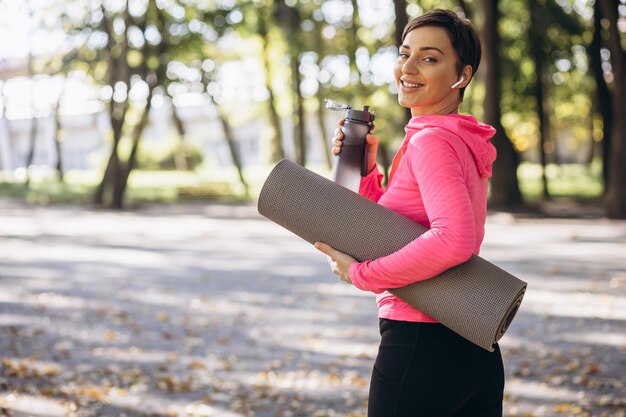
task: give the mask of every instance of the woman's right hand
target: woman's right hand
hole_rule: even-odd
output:
[[[378,137],[372,134],[373,128],[372,130],[366,137],[367,144],[366,148],[367,156],[367,161],[368,173],[372,171],[376,165],[376,159],[378,144]],[[344,134],[341,129],[344,124],[346,119],[344,118],[339,121],[339,127],[335,129],[335,133],[332,139],[333,146],[332,151],[335,156],[338,156],[340,154],[343,143]]]

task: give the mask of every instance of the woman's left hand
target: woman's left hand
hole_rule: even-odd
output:
[[[329,264],[333,272],[340,277],[341,280],[349,284],[352,284],[349,274],[351,264],[358,261],[357,260],[346,254],[337,250],[326,244],[321,242],[316,242],[314,246],[323,253],[327,255]]]

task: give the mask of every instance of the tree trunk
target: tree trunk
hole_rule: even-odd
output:
[[[109,187],[115,188],[115,184],[119,182],[121,165],[118,153],[118,149],[122,135],[129,104],[128,97],[121,103],[116,102],[112,95],[109,105],[109,116],[112,132],[112,147],[110,156],[101,181],[96,189],[93,200],[95,205],[103,205],[106,193]],[[102,19],[101,28],[107,35],[108,42],[106,49],[108,56],[108,66],[107,70],[109,75],[108,84],[113,89],[118,81],[123,81],[130,90],[130,71],[126,57],[122,54],[116,55],[112,24],[107,17],[107,13],[103,2],[100,6],[102,14]],[[125,14],[125,22],[128,18],[128,10],[126,7]]]
[[[179,116],[178,111],[174,103],[173,97],[170,96],[172,109],[172,119],[176,128],[179,138],[180,147],[176,153],[175,151],[174,160],[175,166],[177,170],[183,170],[183,171],[188,169],[186,155],[186,130],[184,124],[182,120]]]
[[[271,61],[269,51],[268,33],[266,21],[267,17],[265,12],[268,7],[263,7],[259,12],[257,31],[263,43],[262,53],[262,57],[265,70],[265,83],[269,96],[267,102],[270,119],[270,123],[273,131],[270,140],[270,161],[274,163],[285,158],[285,154],[282,143],[283,140],[280,119],[277,109],[277,102],[272,83],[272,72]]]
[[[395,17],[395,22],[394,35],[395,41],[397,46],[400,46],[402,42],[402,36],[404,29],[408,23],[407,4],[406,0],[393,0],[394,5]],[[406,122],[411,119],[412,116],[410,108],[404,108]]]
[[[58,173],[60,182],[64,181],[63,161],[62,152],[62,128],[60,112],[60,99],[55,105],[53,110],[54,124],[54,138],[56,155],[57,155],[56,169]]]
[[[53,109],[54,125],[54,134],[55,148],[57,159],[56,167],[59,177],[59,181],[62,182],[64,181],[63,161],[62,150],[62,127],[60,110],[62,101],[66,91],[67,78],[64,77],[63,80],[62,89],[56,102]]]
[[[405,27],[408,23],[407,4],[406,0],[393,0],[395,16],[395,20],[394,37],[396,45],[400,45],[402,41],[402,35]]]
[[[245,179],[243,172],[243,168],[236,145],[234,139],[231,126],[225,116],[218,111],[220,120],[233,162],[237,170],[240,182],[243,186],[245,191],[245,195],[248,196],[249,194],[249,187]]]
[[[34,158],[37,134],[38,124],[35,100],[35,91],[36,89],[34,77],[35,73],[34,66],[34,59],[32,51],[34,42],[33,7],[32,2],[26,1],[26,5],[28,12],[30,26],[29,29],[28,50],[27,59],[27,72],[32,86],[30,103],[32,112],[29,141],[29,149],[28,147],[25,163],[25,184],[27,188],[30,183],[29,167],[32,165]]]
[[[113,137],[111,152],[102,178],[94,194],[94,204],[99,205],[104,205],[105,197],[110,186],[111,186],[117,182],[120,168],[120,162],[118,153],[118,149],[122,134],[123,121],[115,118],[111,114],[111,121]],[[113,102],[110,106],[114,107]]]
[[[36,88],[35,84],[34,75],[35,75],[33,57],[31,49],[29,49],[27,61],[28,71],[32,86],[31,95],[31,109],[32,113],[29,140],[29,149],[28,147],[25,163],[25,183],[28,188],[30,182],[29,167],[33,164],[37,137],[38,123],[35,100],[35,92]],[[32,18],[32,13],[29,8],[30,17]]]
[[[461,107],[461,111],[466,113],[473,114],[475,113],[475,106],[479,106],[482,104],[476,100],[474,94],[468,94],[468,90],[466,89]],[[459,0],[459,6],[463,13],[466,18],[471,21],[474,26],[478,23],[474,19],[474,13],[472,7],[467,1],[463,0]],[[474,86],[480,83],[484,79],[482,71],[477,71],[477,73],[472,75],[472,82]]]
[[[324,116],[325,110],[324,112],[325,107],[324,100],[326,92],[322,83],[318,81],[318,89],[316,93],[316,97],[318,104],[317,121],[321,133],[320,142],[322,149],[324,161],[328,169],[332,169],[333,162],[331,154],[330,143],[330,137],[326,136],[327,129],[326,120]],[[322,32],[322,25],[317,22],[315,30],[316,41],[315,44],[315,51],[317,55],[317,64],[320,71],[322,67],[321,62],[324,55],[324,46]]]
[[[357,34],[360,27],[360,22],[358,4],[358,0],[351,0],[352,8],[353,6],[352,27],[347,32],[347,39],[348,39],[346,51],[348,55],[350,71],[351,82],[356,81],[357,85],[361,86],[361,73],[356,63],[356,53],[359,46],[359,42]]]
[[[4,149],[4,151],[10,154],[3,157],[2,153],[3,149],[0,143],[0,171],[8,168],[10,169],[14,169],[13,165],[14,161],[8,162],[12,165],[8,167],[3,166],[3,161],[9,161],[9,156],[12,161],[14,158],[14,153],[12,150],[8,150],[9,146],[12,148],[12,142],[11,133],[8,120],[6,117],[6,102],[7,104],[6,96],[4,88],[5,88],[6,81],[0,81],[0,138],[2,138],[3,134],[6,134],[6,140],[7,148]]]
[[[542,193],[544,198],[549,199],[550,197],[548,183],[548,179],[546,174],[548,161],[547,160],[546,150],[548,145],[549,127],[549,120],[545,111],[544,104],[545,97],[544,90],[544,68],[543,31],[546,26],[541,15],[542,11],[536,0],[528,0],[528,6],[531,17],[531,26],[529,32],[529,42],[531,46],[531,54],[535,67],[535,77],[534,93],[536,104],[536,111],[539,123],[539,146],[540,160],[542,168]]]
[[[493,177],[491,181],[491,192],[490,205],[501,208],[514,208],[522,205],[522,198],[517,177],[517,170],[519,163],[519,157],[506,133],[501,123],[500,101],[501,97],[501,78],[498,52],[500,43],[498,31],[499,13],[497,0],[481,0],[481,5],[484,12],[483,43],[483,54],[486,70],[486,93],[484,106],[485,122],[492,125],[497,131],[491,142],[496,146],[498,156],[493,166]]]
[[[30,182],[29,168],[33,163],[34,157],[37,138],[38,128],[38,119],[35,113],[34,103],[32,108],[33,112],[31,120],[31,126],[29,138],[29,146],[25,162],[26,178],[26,185],[28,186]]]
[[[612,142],[610,152],[609,180],[606,197],[606,205],[609,218],[626,218],[626,162],[626,121],[626,62],[625,52],[621,45],[620,34],[618,27],[618,4],[613,0],[599,0],[603,17],[609,21],[608,34],[608,47],[610,51],[613,76],[613,83],[612,106],[614,118],[611,132]]]
[[[132,146],[130,154],[125,165],[120,164],[120,169],[115,182],[113,182],[112,208],[118,209],[122,209],[124,205],[123,202],[128,183],[129,177],[132,171],[136,166],[136,161],[139,145],[145,128],[149,120],[149,116],[154,87],[150,85],[145,109],[139,122],[134,128],[132,138]]]
[[[236,145],[230,124],[227,118],[220,110],[218,105],[214,100],[213,96],[209,95],[211,102],[215,107],[217,111],[218,118],[222,127],[226,142],[227,142],[232,160],[237,170],[240,182],[244,188],[245,194],[247,197],[249,194],[249,187],[245,179],[243,172],[243,168]]]
[[[321,92],[321,85],[316,96],[318,103],[317,119],[320,132],[320,144],[321,146],[325,164],[328,169],[331,169],[333,164],[331,155],[330,144],[330,138],[326,136],[327,129],[324,114],[324,107],[325,109],[323,98]]]
[[[297,8],[286,4],[285,0],[279,0],[276,5],[275,15],[277,22],[283,30],[288,47],[292,80],[292,92],[294,112],[292,116],[293,124],[295,155],[296,162],[304,167],[306,163],[306,140],[304,132],[304,115],[303,98],[300,90],[301,76],[299,68],[300,64],[299,56],[300,52],[299,29],[300,16]]]
[[[307,157],[307,146],[305,132],[305,128],[304,101],[300,90],[301,76],[299,68],[300,66],[300,61],[296,53],[291,59],[292,67],[292,84],[295,109],[294,122],[294,137],[296,145],[296,161],[299,165],[304,166],[306,165]]]
[[[588,48],[588,53],[590,61],[590,66],[596,85],[596,94],[593,101],[596,112],[602,116],[603,122],[602,156],[603,164],[602,171],[604,187],[604,192],[606,193],[609,180],[610,152],[611,142],[611,133],[613,122],[613,116],[611,104],[611,94],[603,75],[601,54],[602,42],[602,31],[601,20],[602,18],[599,0],[594,3],[594,32],[592,41]]]

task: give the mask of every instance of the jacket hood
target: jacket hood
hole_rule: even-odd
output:
[[[416,133],[426,128],[442,128],[455,134],[464,141],[472,153],[481,177],[490,178],[492,174],[492,165],[496,158],[496,150],[494,145],[490,141],[496,131],[492,126],[478,122],[473,116],[457,114],[450,114],[446,115],[432,115],[416,116],[411,118],[405,129],[407,136],[407,141]]]

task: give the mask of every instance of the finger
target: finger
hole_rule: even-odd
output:
[[[341,252],[340,252],[334,248],[329,245],[322,242],[316,242],[320,244],[320,247],[317,248],[324,253],[335,260],[337,260]]]
[[[366,140],[369,145],[372,146],[377,145],[378,143],[378,137],[372,134],[367,134],[366,136]]]
[[[336,128],[334,133],[334,137],[338,139],[343,139],[344,134],[343,133],[342,129],[338,127],[339,128]]]
[[[338,124],[341,126],[343,126],[346,120],[344,117],[343,119],[339,120]]]
[[[316,242],[314,245],[316,249],[325,254],[332,257],[331,254],[334,250],[328,245],[322,242]]]

